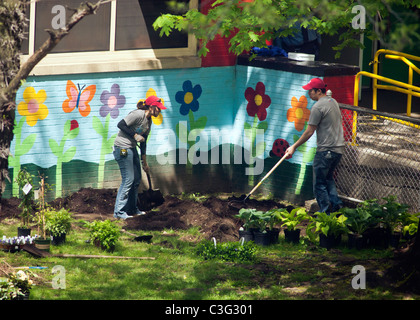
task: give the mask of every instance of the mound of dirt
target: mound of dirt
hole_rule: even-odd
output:
[[[165,196],[165,202],[153,211],[149,211],[146,215],[134,217],[126,220],[126,230],[146,230],[144,231],[171,229],[175,230],[179,229],[184,230],[194,226],[200,228],[200,232],[208,239],[214,237],[219,241],[238,241],[238,230],[242,223],[235,215],[244,207],[265,211],[275,208],[285,208],[283,204],[270,200],[259,201],[249,198],[244,205],[240,198],[231,197],[225,198],[211,197],[203,201],[183,200],[174,196]],[[56,199],[48,204],[55,208],[65,208],[74,213],[75,218],[88,220],[101,219],[113,219],[113,213],[117,189],[103,189],[83,188],[67,197]],[[15,198],[2,199],[2,208],[0,214],[0,221],[8,217],[17,217],[21,211],[18,207],[20,200]]]

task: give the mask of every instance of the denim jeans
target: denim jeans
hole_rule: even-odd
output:
[[[137,204],[138,190],[141,180],[141,171],[139,154],[135,148],[127,148],[127,153],[125,156],[121,155],[121,147],[114,146],[113,155],[119,166],[122,179],[122,181],[117,194],[114,210],[114,215],[124,215],[124,213],[131,215],[135,214],[137,210]]]
[[[320,212],[328,212],[326,213],[334,212],[339,209],[343,202],[339,199],[334,179],[333,178],[334,171],[342,157],[342,154],[337,153],[330,151],[323,151],[321,152],[316,152],[313,162],[313,189],[315,197],[320,208]]]

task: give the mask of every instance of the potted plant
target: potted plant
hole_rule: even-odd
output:
[[[404,216],[402,234],[405,239],[409,239],[415,236],[418,231],[419,222],[420,216],[419,214],[407,214]]]
[[[265,214],[269,216],[268,227],[268,232],[271,244],[274,244],[278,242],[279,232],[280,234],[280,228],[275,227],[281,223],[281,212],[286,211],[288,211],[284,208],[280,208],[282,209],[272,209],[266,212]]]
[[[46,213],[46,223],[45,227],[47,232],[51,235],[52,239],[52,244],[57,245],[64,243],[66,239],[66,235],[70,232],[71,229],[72,213],[62,207],[61,209],[57,211],[52,209],[48,209]]]
[[[347,217],[339,212],[336,212],[328,214],[324,212],[315,212],[315,218],[311,217],[311,221],[308,225],[306,230],[307,234],[311,241],[315,242],[316,235],[319,235],[319,240],[320,246],[325,248],[328,250],[340,243],[342,234],[348,231],[346,224]]]
[[[30,291],[32,288],[33,282],[30,278],[28,274],[21,270],[20,270],[15,273],[10,274],[8,280],[13,286],[14,287],[19,289],[19,294],[11,300],[27,300],[29,299]]]
[[[38,234],[41,236],[35,240],[35,245],[38,249],[46,251],[50,251],[51,237],[47,238],[46,221],[46,216],[49,211],[45,204],[45,181],[44,176],[41,176],[40,183],[39,195],[39,199],[38,203],[39,209],[35,215],[35,220],[37,224],[38,228]]]
[[[348,244],[349,248],[361,249],[367,245],[367,239],[365,233],[367,229],[377,224],[376,219],[367,211],[361,207],[351,208],[344,207],[339,211],[347,217],[346,223],[349,230],[348,237]]]
[[[305,220],[310,219],[305,208],[295,208],[290,211],[285,210],[280,212],[280,218],[282,222],[281,226],[285,228],[284,231],[286,241],[294,243],[298,243],[300,236],[300,229],[296,227]]]
[[[21,169],[16,177],[16,181],[18,185],[20,190],[22,191],[21,195],[22,199],[21,203],[19,204],[19,208],[22,208],[22,211],[20,215],[22,224],[18,229],[18,236],[26,236],[30,235],[31,230],[29,227],[29,223],[32,217],[33,210],[32,206],[33,202],[33,197],[34,195],[32,186],[33,182],[32,175],[24,169]]]
[[[108,219],[103,221],[97,220],[87,224],[90,232],[90,239],[94,244],[94,245],[99,247],[104,250],[112,252],[115,248],[115,246],[120,236],[120,230],[118,226],[113,222]]]
[[[258,211],[254,213],[253,218],[253,222],[257,228],[258,229],[254,231],[254,242],[261,245],[265,246],[270,244],[270,235],[267,229],[268,229],[271,213],[267,212]]]
[[[393,247],[398,247],[399,242],[403,227],[404,216],[408,213],[409,206],[405,204],[401,204],[396,201],[396,196],[391,195],[382,199],[386,201],[385,202],[382,208],[383,208],[383,222],[388,233],[389,240],[389,244]]]
[[[256,220],[258,219],[259,215],[263,213],[262,211],[258,211],[255,209],[245,208],[243,208],[239,210],[239,214],[235,215],[235,216],[243,221],[243,225],[239,230],[239,237],[241,238],[243,237],[245,241],[253,241],[254,239],[254,231],[256,231],[258,227],[257,226]]]

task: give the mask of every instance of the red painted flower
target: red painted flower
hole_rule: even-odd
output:
[[[253,117],[257,115],[259,120],[261,121],[265,120],[267,116],[267,112],[266,108],[268,108],[271,103],[271,98],[265,94],[265,85],[261,82],[257,82],[255,91],[253,88],[249,87],[245,90],[245,97],[248,102],[247,109],[248,115]]]
[[[77,121],[78,120],[71,120],[71,122],[70,131],[71,131],[79,127],[79,125]]]

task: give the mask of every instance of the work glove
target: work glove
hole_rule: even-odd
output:
[[[137,142],[141,143],[145,141],[145,138],[141,135],[136,133],[134,136],[134,138]]]

